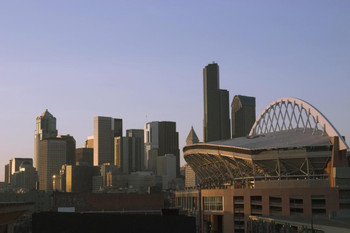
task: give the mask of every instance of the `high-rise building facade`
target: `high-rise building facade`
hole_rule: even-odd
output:
[[[114,138],[122,136],[122,119],[116,119],[109,117],[96,116],[94,119],[94,166],[96,166],[107,163],[114,164]]]
[[[228,139],[230,138],[230,130],[229,107],[229,91],[220,89],[219,84],[219,67],[217,63],[212,63],[207,65],[203,70],[204,96],[204,110],[203,133],[204,142]]]
[[[232,138],[239,137],[244,137],[248,135],[256,119],[255,102],[255,97],[244,96],[240,95],[236,95],[233,99],[231,106],[232,110],[231,112],[232,128]]]
[[[36,118],[35,142],[34,145],[34,166],[37,170],[39,174],[40,146],[40,141],[49,138],[55,138],[57,135],[56,123],[56,119],[46,108],[45,112]]]
[[[146,123],[145,130],[145,139],[144,137],[145,145],[145,165],[147,169],[157,172],[157,156],[163,156],[166,154],[173,154],[176,159],[176,176],[178,177],[180,173],[180,156],[178,138],[178,132],[176,132],[176,122],[164,121],[157,121],[153,122]]]
[[[39,189],[49,191],[53,190],[53,175],[59,174],[62,165],[66,164],[66,141],[58,138],[53,138],[49,139],[45,139],[40,142],[40,154],[39,173],[38,171],[39,179]]]
[[[144,170],[144,130],[142,129],[130,129],[126,130],[126,137],[131,138],[131,142],[132,154],[131,158],[129,161],[131,160],[130,167],[130,172],[133,172],[140,171]]]
[[[114,138],[114,150],[115,154],[114,159],[114,165],[120,168],[123,173],[128,174],[134,172],[143,170],[144,166],[143,167],[144,161],[144,130],[136,129],[131,129],[126,131],[126,137],[118,137]]]
[[[59,138],[65,141],[66,141],[66,164],[69,165],[75,165],[76,155],[76,141],[73,136],[69,135],[61,135],[56,138]]]
[[[93,149],[91,148],[77,148],[76,151],[76,156],[75,165],[78,162],[84,162],[92,166],[93,166]]]

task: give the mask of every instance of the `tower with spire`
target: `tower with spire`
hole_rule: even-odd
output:
[[[191,145],[199,142],[198,136],[197,135],[193,128],[193,126],[192,126],[190,131],[187,137],[186,141],[186,145]]]

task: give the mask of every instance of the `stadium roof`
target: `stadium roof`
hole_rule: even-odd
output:
[[[218,145],[222,146],[226,146],[256,150],[274,149],[291,148],[309,147],[320,146],[331,146],[330,136],[314,135],[303,132],[303,130],[286,130],[282,131],[249,137],[243,137],[226,140],[220,141],[207,142],[206,144]]]

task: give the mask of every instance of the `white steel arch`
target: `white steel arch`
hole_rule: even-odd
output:
[[[339,142],[340,150],[349,149],[348,145],[343,138],[327,118],[317,109],[306,101],[296,98],[288,98],[284,97],[275,101],[266,107],[254,124],[250,132],[249,136],[253,136],[285,130],[289,130],[293,129],[297,130],[301,130],[305,133],[319,134],[339,137]]]

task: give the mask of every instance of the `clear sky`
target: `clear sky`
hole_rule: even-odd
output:
[[[77,142],[77,147],[81,147],[87,136],[93,135],[93,117],[98,115],[123,118],[123,129],[143,128],[146,122],[166,120],[177,122],[181,151],[192,124],[200,139],[202,139],[203,101],[203,67],[214,61],[220,65],[220,88],[230,90],[230,102],[235,94],[255,96],[257,104],[257,115],[274,100],[283,97],[297,97],[308,101],[320,110],[346,138],[350,138],[349,110],[350,91],[350,1],[324,1],[320,0],[296,1],[223,1],[190,1],[186,0],[168,1],[90,1],[86,0],[34,1],[14,1],[0,1],[0,180],[3,180],[5,164],[13,157],[34,157],[34,141],[35,118],[47,108],[57,119],[58,134],[72,134]]]

